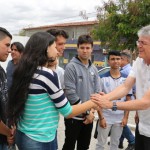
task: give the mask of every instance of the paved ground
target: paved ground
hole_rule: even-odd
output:
[[[58,145],[59,149],[57,150],[62,150],[62,148],[64,141],[65,136],[63,135],[65,135],[64,132],[65,129],[64,124],[63,118],[64,117],[60,116],[60,120],[58,130]],[[90,146],[89,150],[95,150],[95,147],[97,140],[93,138],[93,134],[92,132],[92,137]],[[130,123],[133,127],[134,125],[134,116],[135,112],[131,112],[130,114],[129,121],[129,125]],[[126,150],[125,149],[128,145],[128,144],[127,140],[124,140],[124,149],[122,150]],[[94,122],[93,133],[95,128],[96,122],[96,121],[94,121]],[[109,150],[109,146],[107,145],[106,144],[106,149],[104,150]],[[133,132],[134,134],[134,130],[132,130]]]

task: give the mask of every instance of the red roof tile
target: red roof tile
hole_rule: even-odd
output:
[[[51,28],[58,27],[62,27],[75,26],[80,26],[91,25],[98,24],[98,21],[85,21],[83,22],[76,22],[66,23],[56,24],[43,26],[33,27],[28,28],[24,28],[24,30],[28,30],[41,29]]]

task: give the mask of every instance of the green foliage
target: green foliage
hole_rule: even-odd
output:
[[[136,40],[138,39],[137,35],[137,31],[143,26],[150,24],[150,0],[119,0],[115,1],[111,0],[109,2],[105,3],[104,3],[103,7],[98,7],[98,12],[99,26],[94,29],[93,31],[93,35],[96,40],[101,40],[102,42],[102,46],[105,48],[115,49],[118,50],[127,49],[127,48],[132,50],[135,49],[136,45]]]
[[[25,29],[24,31],[23,29],[19,31],[19,35],[21,36],[25,36]]]

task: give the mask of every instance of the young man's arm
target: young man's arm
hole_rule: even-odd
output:
[[[125,126],[126,125],[128,121],[129,111],[124,111],[124,116],[122,120],[122,126]],[[126,95],[128,96],[126,96],[126,101],[130,101],[131,100],[131,96]]]
[[[99,119],[99,123],[100,127],[105,128],[107,127],[106,121],[103,115],[102,109],[100,109],[96,112],[98,112]]]

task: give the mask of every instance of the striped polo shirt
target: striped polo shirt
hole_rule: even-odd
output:
[[[102,91],[102,92],[107,93],[109,93],[114,90],[114,89],[122,84],[123,84],[127,77],[128,76],[122,73],[121,72],[121,76],[118,78],[113,78],[110,73],[110,72],[111,71],[107,72],[101,76],[100,75],[101,79],[101,85],[100,83]],[[124,115],[124,111],[120,110],[114,111],[111,110],[113,109],[105,109],[101,110],[103,111],[104,118],[106,119],[107,124],[112,124],[121,123],[122,120]],[[125,101],[126,99],[126,97],[122,97],[121,99],[113,100],[117,102]],[[132,90],[131,90],[128,95],[131,96],[132,96]]]
[[[59,117],[59,113],[66,117],[67,116],[72,112],[72,108],[70,104],[66,98],[62,89],[56,73],[49,69],[44,67],[39,67],[34,75],[29,87],[29,91],[27,100],[26,101],[24,110],[19,122],[18,123],[18,130],[19,130],[27,135],[27,136],[36,141],[43,142],[49,142],[55,139],[56,130],[58,126]]]

